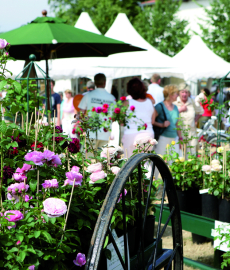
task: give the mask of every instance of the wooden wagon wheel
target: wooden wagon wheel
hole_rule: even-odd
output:
[[[137,264],[135,268],[141,270],[148,269],[148,270],[165,268],[166,269],[171,269],[172,265],[175,270],[183,269],[183,251],[182,230],[179,206],[175,188],[171,174],[165,162],[158,155],[141,153],[130,158],[117,175],[110,187],[100,212],[94,231],[91,241],[86,264],[85,269],[90,270],[100,269],[99,264],[100,259],[106,236],[108,234],[119,258],[123,269],[128,269],[127,256],[126,218],[125,209],[125,199],[124,188],[126,183],[134,170],[138,167],[138,221],[140,225],[138,231],[140,234]],[[155,168],[157,168],[161,174],[164,185],[162,195],[160,212],[156,238],[154,245],[154,248],[146,263],[146,257],[144,261],[144,249],[143,242],[145,230],[145,226],[147,211],[150,201],[150,195],[152,187],[152,181],[154,174]],[[124,243],[125,259],[123,260],[110,229],[110,223],[120,195],[122,193],[123,230],[124,234]],[[142,175],[141,162],[152,160],[152,169],[149,184],[147,199],[143,206],[141,191],[141,179]],[[173,243],[173,249],[163,250],[162,253],[157,255],[157,248],[160,241],[170,220],[171,220]],[[160,232],[165,193],[167,194],[170,211],[167,221]]]

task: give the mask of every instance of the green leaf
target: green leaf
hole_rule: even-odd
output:
[[[20,234],[16,234],[17,241],[18,240],[22,242],[24,238],[24,235]]]
[[[50,218],[49,220],[53,225],[56,221],[56,218]]]
[[[108,260],[111,260],[112,256],[111,251],[109,249],[105,249],[104,252],[105,255]]]
[[[218,196],[219,195],[219,191],[217,190],[215,190],[213,194],[215,195],[213,196]]]
[[[23,262],[26,256],[26,252],[25,251],[21,251],[17,257],[17,259],[19,262]]]
[[[49,218],[46,214],[42,213],[42,216],[47,223],[49,220]]]
[[[41,232],[42,231],[34,231],[34,237],[37,238],[40,236]]]
[[[30,188],[33,193],[36,189],[37,187],[37,180],[35,179],[31,179],[29,183]]]
[[[5,122],[6,121],[2,121],[1,123],[0,121],[0,133],[1,131],[4,135],[5,134],[7,130],[7,126]]]
[[[104,247],[102,248],[106,248],[107,245],[109,240],[109,236],[107,235],[104,243]]]
[[[18,250],[18,248],[17,247],[13,247],[13,248],[8,251],[11,252],[17,252]]]
[[[4,80],[0,82],[0,90],[4,87],[6,86],[7,82],[8,81]]]
[[[46,231],[43,231],[41,232],[43,236],[44,235],[48,242],[51,243],[52,242],[52,238],[50,234]]]
[[[16,93],[20,94],[21,90],[21,84],[16,81],[14,81],[13,84],[15,88]]]

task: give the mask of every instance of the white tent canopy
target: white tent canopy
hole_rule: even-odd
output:
[[[80,29],[84,30],[98,34],[102,34],[101,33],[94,24],[92,20],[87,12],[82,12],[79,17],[75,25],[75,27]]]
[[[187,80],[194,81],[198,79],[205,78],[218,78],[222,77],[227,74],[230,70],[230,63],[227,62],[220,57],[215,54],[214,52],[209,49],[199,36],[195,35],[191,39],[189,43],[175,56],[173,58],[173,65],[178,67],[178,70],[182,71],[184,75],[184,79]]]

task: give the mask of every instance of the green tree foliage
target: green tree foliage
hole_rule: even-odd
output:
[[[118,13],[122,12],[126,14],[131,22],[132,23],[134,22],[135,18],[141,11],[141,9],[138,4],[138,0],[102,0],[98,1],[92,0],[48,0],[49,4],[51,5],[51,9],[55,12],[56,16],[66,19],[68,23],[74,25],[76,22],[79,16],[83,11],[88,12],[94,23],[102,34],[105,34],[110,27],[114,21]]]
[[[230,0],[213,0],[210,5],[212,9],[205,9],[207,16],[206,20],[203,19],[204,24],[199,24],[202,31],[202,39],[206,42],[207,46],[211,49],[218,55],[223,58],[230,63],[230,52],[229,48],[230,40],[230,26],[229,22],[230,18]]]
[[[169,0],[156,0],[155,5],[151,6],[147,6],[143,8],[143,12],[139,13],[135,20],[134,26],[138,32],[142,35],[143,38],[160,51],[170,56],[173,56],[183,49],[188,42],[190,38],[188,30],[184,30],[188,24],[188,22],[184,20],[179,20],[175,15],[181,5],[181,1]]]

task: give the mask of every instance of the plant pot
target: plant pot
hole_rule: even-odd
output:
[[[225,199],[219,199],[219,221],[230,223],[230,201]]]
[[[201,195],[202,207],[202,216],[216,220],[218,220],[219,216],[218,198],[216,196],[209,194],[203,194]]]
[[[187,205],[188,210],[186,211],[192,214],[199,215],[201,215],[202,211],[201,202],[201,194],[199,192],[199,188],[191,188],[186,191]]]
[[[146,220],[144,234],[144,248],[145,248],[151,244],[153,243],[154,239],[155,222],[155,216],[151,215],[150,215],[146,217]]]
[[[188,205],[187,195],[187,191],[177,190],[176,191],[179,204],[180,211],[184,211],[187,212],[189,208]]]

